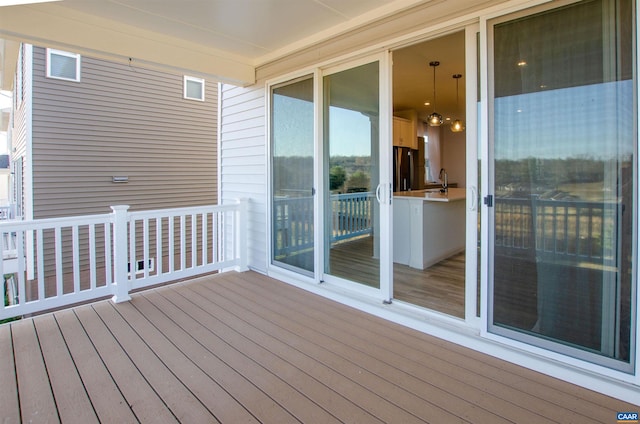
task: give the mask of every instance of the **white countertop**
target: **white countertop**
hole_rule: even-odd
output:
[[[449,188],[446,193],[442,193],[437,189],[417,190],[398,192],[393,193],[395,198],[407,198],[426,201],[445,202],[452,202],[466,199],[466,188]]]

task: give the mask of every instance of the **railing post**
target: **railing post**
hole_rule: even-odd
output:
[[[113,256],[114,278],[115,287],[112,301],[118,303],[130,300],[128,274],[127,266],[128,260],[128,238],[127,234],[128,214],[129,205],[117,205],[111,207],[114,217],[113,224],[113,246],[114,252]]]
[[[239,261],[235,271],[242,272],[248,270],[248,232],[247,228],[248,218],[248,199],[244,198],[239,200],[239,214],[236,231],[237,237],[237,253]]]

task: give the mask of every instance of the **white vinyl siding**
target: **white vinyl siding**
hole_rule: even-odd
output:
[[[249,266],[257,271],[266,272],[267,186],[265,110],[265,90],[263,86],[253,86],[246,88],[235,87],[230,85],[222,85],[221,94],[221,122],[220,129],[221,145],[220,149],[221,197],[222,203],[228,202],[241,198],[249,198],[249,218],[248,222],[249,240]]]
[[[30,96],[32,89],[32,83],[31,72],[32,74],[31,46],[23,44],[20,49],[20,57],[17,71],[18,73],[17,77],[20,81],[20,86],[16,88],[16,98],[21,99],[14,110],[12,118],[11,141],[12,152],[11,153],[11,159],[14,164],[14,171],[13,184],[20,184],[20,187],[14,185],[12,190],[14,197],[12,200],[17,204],[20,210],[17,211],[18,215],[29,218],[30,216],[24,208],[31,203],[31,191],[27,184],[31,179],[31,171],[29,165],[28,155],[31,135],[30,123],[32,112],[32,104]],[[19,175],[21,177],[19,182],[15,177]],[[15,166],[20,166],[19,171]]]
[[[80,84],[45,78],[45,49],[34,47],[33,120],[34,218],[38,218],[110,212],[110,205],[126,204],[135,210],[217,204],[217,83],[207,83],[206,102],[195,102],[183,99],[183,76],[135,67],[130,65],[83,57],[83,76]],[[128,183],[112,183],[114,176],[128,176]]]
[[[47,59],[46,73],[47,77],[64,80],[78,82],[80,81],[80,65],[81,59],[79,54],[72,53],[51,49],[46,49]]]

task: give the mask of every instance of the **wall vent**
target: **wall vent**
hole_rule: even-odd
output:
[[[145,261],[143,260],[138,260],[135,264],[135,272],[136,274],[140,274],[144,273],[145,269]],[[147,267],[146,267],[149,272],[151,272],[155,270],[155,260],[154,258],[150,258],[147,262]],[[127,271],[130,276],[131,273],[131,263],[128,263],[127,267]]]

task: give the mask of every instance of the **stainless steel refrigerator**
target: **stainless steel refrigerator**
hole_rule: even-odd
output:
[[[393,146],[393,172],[394,177],[393,181],[394,187],[394,192],[399,191],[405,191],[417,188],[417,180],[416,176],[417,168],[417,157],[418,151],[405,147]]]

